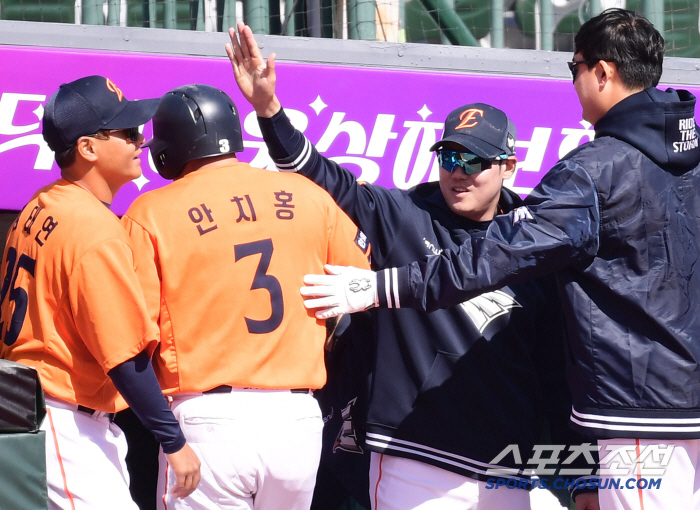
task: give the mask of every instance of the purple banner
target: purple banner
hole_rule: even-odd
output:
[[[517,150],[518,170],[508,185],[520,194],[527,194],[556,161],[574,147],[592,138],[594,132],[581,118],[581,109],[571,81],[548,79],[301,64],[279,62],[277,92],[286,111],[295,124],[321,152],[353,171],[361,180],[389,187],[407,188],[424,181],[437,179],[438,167],[434,154],[427,149],[441,137],[444,119],[451,110],[468,103],[485,102],[504,110],[512,119],[518,130]],[[109,77],[129,99],[159,97],[170,89],[189,83],[205,83],[227,91],[239,107],[243,124],[245,150],[238,158],[259,167],[274,169],[261,138],[254,112],[238,91],[227,58],[183,57],[83,50],[72,50],[0,46],[0,58],[6,71],[0,84],[0,209],[19,210],[38,188],[58,178],[60,174],[50,150],[43,142],[40,122],[46,100],[61,84],[91,74]],[[142,158],[143,177],[121,188],[112,207],[116,214],[122,214],[138,194],[167,184],[158,176],[145,149]],[[143,128],[146,139],[152,135],[150,123]],[[683,87],[698,95],[700,87]]]

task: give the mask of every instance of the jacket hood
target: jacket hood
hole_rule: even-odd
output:
[[[595,125],[596,138],[610,136],[630,144],[648,157],[659,166],[667,170],[686,171],[696,167],[700,162],[700,150],[697,126],[695,122],[695,96],[688,91],[669,89],[662,91],[652,87],[628,97],[613,106]]]

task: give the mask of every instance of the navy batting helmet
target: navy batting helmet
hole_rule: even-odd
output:
[[[167,93],[161,98],[159,106],[153,118],[153,138],[144,145],[150,148],[152,158],[158,172],[166,179],[175,179],[180,176],[186,164],[192,160],[239,152],[243,151],[243,145],[240,120],[236,106],[226,93],[216,88],[199,84],[194,84],[177,88]]]

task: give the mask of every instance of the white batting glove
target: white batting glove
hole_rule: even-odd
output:
[[[307,309],[316,310],[315,315],[318,319],[326,319],[348,313],[354,313],[374,307],[378,305],[376,272],[369,270],[359,269],[354,267],[326,265],[325,270],[331,274],[321,275],[310,274],[304,277],[305,286],[300,289],[301,294],[305,297],[304,305]]]

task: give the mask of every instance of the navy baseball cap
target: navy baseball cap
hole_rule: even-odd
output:
[[[48,100],[44,110],[42,129],[43,136],[49,147],[56,153],[61,153],[75,144],[80,137],[95,134],[98,130],[124,129],[143,125],[152,118],[159,104],[159,99],[150,99],[138,101],[130,101],[125,98],[121,90],[110,79],[96,75],[82,78],[69,83],[62,84],[59,88]]]
[[[482,158],[493,159],[504,154],[510,156],[515,154],[516,128],[503,111],[483,103],[476,103],[463,106],[452,111],[446,119],[443,138],[432,146],[429,150],[434,151],[445,149],[463,152],[470,152]]]

